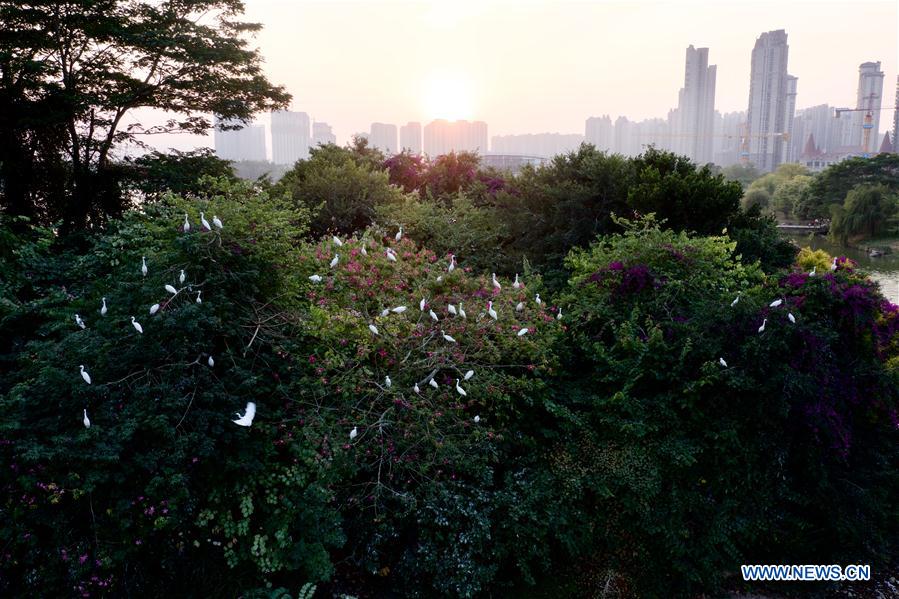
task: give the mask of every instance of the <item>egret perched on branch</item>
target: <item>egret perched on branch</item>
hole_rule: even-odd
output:
[[[480,422],[480,417],[481,416],[477,415],[473,418],[474,423],[476,423],[476,424]]]
[[[101,316],[105,316],[107,314],[108,310],[106,304],[106,298],[102,296],[102,305],[100,311]]]
[[[467,381],[473,377],[475,373],[473,370],[468,370],[465,374],[463,380]]]
[[[253,402],[248,402],[246,406],[245,413],[242,417],[240,413],[236,413],[238,419],[232,421],[236,424],[240,426],[247,427],[251,426],[256,412],[256,404]]]
[[[365,243],[363,242],[361,246],[361,250],[360,251],[363,256],[367,256],[368,255]]]
[[[501,286],[496,277],[495,273],[492,273],[492,281],[493,287],[499,290],[501,290]]]
[[[562,310],[561,305],[558,309],[558,312],[556,318],[558,320],[562,320]]]
[[[388,308],[386,308],[382,310],[380,314],[381,317],[385,317],[389,315],[390,311],[390,309]]]
[[[760,334],[764,332],[767,320],[766,317],[763,321],[762,325],[759,327],[758,332]]]
[[[796,319],[792,313],[788,313],[788,319],[791,323],[795,324],[796,323]]]
[[[812,277],[816,276],[816,265],[814,265],[812,271],[809,272],[809,276]]]
[[[368,327],[371,332],[375,335],[379,335],[379,332],[377,327],[373,324],[369,324]]]
[[[429,314],[433,321],[439,321],[439,319],[436,313],[431,309],[429,309]]]
[[[83,411],[83,423],[85,427],[86,428],[90,428],[91,424],[91,422],[86,412],[86,407]]]
[[[516,306],[516,312],[520,312],[524,310],[524,306],[525,307],[523,302],[519,302]]]
[[[145,256],[143,256],[142,259],[142,264],[141,271],[143,276],[146,277],[148,273],[148,270]]]
[[[205,219],[204,212],[200,211],[200,217],[201,223],[203,227],[206,231],[211,231],[212,229],[209,222]]]
[[[165,290],[174,295],[178,293],[178,289],[177,291],[172,285],[168,284],[164,285]]]
[[[91,379],[90,375],[86,372],[83,365],[80,365],[80,372],[81,376],[83,379],[87,384],[91,384]]]
[[[180,272],[179,279],[179,283],[182,284],[184,283],[186,279],[186,275],[184,269],[181,269]]]
[[[414,393],[419,394],[420,394],[420,389],[416,382],[413,388]]]
[[[436,282],[438,283],[442,283],[443,279],[443,276],[441,275],[437,277]]]
[[[523,336],[529,332],[528,328],[522,328],[517,332],[517,336],[521,337],[522,336]]]
[[[191,226],[188,219],[188,215],[189,214],[185,213],[184,217],[183,232],[187,234],[190,230]]]
[[[339,261],[339,254],[335,254],[334,258],[330,261],[329,267],[333,269],[334,268],[338,265]]]
[[[459,382],[460,382],[458,378],[456,380],[456,387],[455,387],[457,392],[464,397],[465,396],[467,396],[467,392],[460,386]]]
[[[396,262],[397,260],[396,254],[395,254],[389,247],[385,253],[388,260],[392,262]]]
[[[314,274],[309,277],[308,276],[309,280],[315,283],[318,283],[322,281],[322,277],[320,275]]]
[[[450,273],[454,271],[455,267],[455,258],[454,254],[450,254],[450,261],[447,270]]]
[[[136,321],[134,316],[131,316],[131,322],[133,326],[138,333],[142,334],[143,332],[142,326]]]
[[[390,310],[395,314],[401,314],[405,312],[407,308],[406,306],[398,306]]]
[[[149,312],[150,315],[154,315],[160,308],[160,304],[156,303],[157,304],[154,304],[150,307]]]
[[[75,315],[75,319],[76,325],[80,327],[81,329],[85,329],[86,325],[82,318],[76,313]]]
[[[434,388],[438,388],[438,384],[434,378],[431,378],[429,382],[429,385]]]
[[[774,308],[778,307],[783,304],[783,300],[781,299],[777,299],[769,304],[769,307]]]
[[[198,290],[198,294],[196,299],[195,302],[196,304],[200,304],[202,303],[201,294],[202,290]]]
[[[496,320],[498,319],[498,315],[496,311],[493,307],[493,303],[492,301],[488,301],[488,314],[492,319]]]
[[[463,319],[467,319],[467,315],[463,308],[461,300],[458,307],[458,315],[462,317]]]
[[[515,289],[519,289],[521,285],[520,286],[519,279],[519,275],[520,274],[516,273],[514,282],[513,283],[513,288]]]
[[[535,301],[538,305],[542,305],[542,301],[539,294],[540,293],[536,294]]]
[[[389,388],[392,386],[392,382],[388,374],[386,377],[385,375],[385,385],[388,389]]]
[[[403,233],[403,229],[402,225],[400,225],[399,230],[396,234],[395,237],[395,241],[398,242],[402,239]]]
[[[215,363],[215,362],[212,356],[210,354],[207,361],[208,366],[210,367],[214,367]]]
[[[419,303],[420,311],[423,312],[426,304],[426,302],[425,298],[422,298]]]
[[[449,335],[445,334],[443,330],[440,330],[441,334],[444,339],[448,342],[452,343],[456,343],[455,339]]]
[[[448,304],[447,310],[450,314],[454,315],[458,314],[457,310],[455,306],[451,304]]]
[[[833,271],[835,271],[837,268],[837,257],[834,257],[832,262],[831,269]]]
[[[356,428],[355,425],[351,431],[350,430],[349,436],[350,440],[351,440],[355,439],[358,434],[357,426]]]
[[[220,230],[223,229],[223,224],[221,220],[215,215],[213,217],[213,224],[216,228]]]
[[[739,293],[731,303],[731,307],[735,307],[738,302],[739,302],[740,297]]]
[[[333,243],[339,247],[340,247],[344,244],[343,243],[336,235],[331,237],[333,238],[332,239]]]
[[[722,367],[726,368],[728,367],[727,363],[723,358],[719,358],[718,364],[719,363]]]

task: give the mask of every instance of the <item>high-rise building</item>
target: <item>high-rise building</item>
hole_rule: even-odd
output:
[[[613,146],[613,124],[608,114],[601,117],[589,117],[585,123],[585,141],[595,146],[598,150],[605,151],[611,151]]]
[[[585,139],[583,135],[577,134],[541,133],[537,134],[505,135],[492,136],[491,141],[491,154],[519,155],[544,158],[549,158],[559,154],[563,154],[577,149]]]
[[[793,115],[788,114],[789,94],[795,92],[796,80],[787,74],[788,52],[787,35],[783,29],[764,33],[758,38],[752,51],[749,102],[747,115],[748,147],[748,159],[763,171],[773,171],[784,160],[786,141],[790,124],[786,120]]]
[[[376,122],[371,124],[369,141],[369,145],[382,151],[385,155],[389,156],[398,152],[397,135],[397,125]]]
[[[422,130],[421,123],[417,122],[409,122],[405,125],[400,127],[400,149],[409,151],[416,156],[422,153]]]
[[[309,116],[304,112],[282,110],[271,112],[272,162],[276,164],[293,164],[298,160],[308,158],[310,142],[310,123]]]
[[[740,150],[742,135],[746,120],[746,111],[738,111],[722,114],[720,120],[716,121],[714,152],[714,163],[720,166],[729,166],[740,162]]]
[[[216,155],[224,160],[237,161],[267,161],[265,129],[263,125],[243,125],[240,129],[221,131],[220,126],[239,125],[239,123],[231,123],[215,119],[214,140]]]
[[[429,156],[434,157],[454,151],[469,151],[483,154],[487,153],[487,124],[482,121],[469,122],[465,120],[449,121],[442,119],[437,119],[427,124],[424,128],[424,152]]]
[[[715,99],[716,65],[708,65],[708,48],[695,49],[691,44],[686,50],[684,87],[679,91],[677,111],[669,118],[672,126],[671,135],[673,140],[671,144],[676,153],[685,155],[700,164],[711,162],[713,157],[714,104]]]
[[[881,62],[863,62],[859,67],[859,76],[857,94],[856,109],[865,109],[852,112],[852,124],[851,145],[858,147],[862,153],[874,153],[878,148],[880,141],[879,134],[879,119],[882,100],[884,73],[880,69]],[[870,110],[871,120],[869,124],[865,121]],[[864,145],[867,138],[867,146]]]
[[[896,96],[893,127],[892,134],[892,140],[893,152],[899,154],[899,76],[897,76],[896,91]]]
[[[314,122],[312,125],[312,142],[313,146],[336,144],[336,136],[332,133],[332,128],[327,122]]]
[[[787,75],[786,80],[786,89],[785,108],[783,132],[784,132],[783,154],[782,159],[783,162],[795,162],[799,157],[793,155],[791,142],[793,134],[793,124],[795,112],[796,101],[798,82],[798,78],[791,75]]]
[[[792,126],[790,141],[790,154],[793,161],[797,160],[807,148],[809,135],[813,136],[818,150],[826,152],[841,144],[834,144],[832,140],[832,133],[834,125],[834,111],[832,107],[826,104],[821,104],[796,111]]]

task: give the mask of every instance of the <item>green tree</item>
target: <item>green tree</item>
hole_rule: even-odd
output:
[[[745,190],[750,184],[762,175],[752,163],[738,163],[722,168],[720,172],[726,179],[740,183]]]
[[[792,216],[797,207],[801,208],[807,201],[810,186],[814,178],[807,175],[798,175],[790,179],[784,181],[779,184],[771,197],[771,206],[774,210],[783,214],[788,218]]]
[[[846,246],[850,239],[861,236],[873,237],[885,231],[889,220],[896,214],[899,207],[896,193],[885,185],[858,185],[848,192],[844,206],[832,205],[832,223],[830,229],[830,236]]]
[[[828,216],[831,204],[843,204],[849,192],[857,185],[874,185],[881,184],[887,186],[891,192],[899,192],[899,154],[879,154],[869,158],[851,158],[830,166],[816,176],[809,189],[809,200],[804,207],[802,218],[816,218]]]
[[[176,150],[165,153],[156,151],[126,162],[125,186],[138,192],[146,199],[156,200],[168,191],[183,196],[196,196],[208,190],[208,185],[200,182],[205,177],[212,177],[218,179],[227,179],[235,182],[237,178],[230,163],[217,157],[212,149],[205,148],[199,150],[183,152]]]
[[[62,219],[64,231],[84,228],[122,212],[125,204],[117,181],[120,175],[112,159],[113,149],[124,143],[139,143],[142,135],[177,132],[205,134],[212,125],[206,115],[213,114],[228,121],[227,127],[239,126],[260,111],[283,107],[291,98],[282,88],[271,85],[262,72],[260,54],[248,46],[247,35],[259,30],[260,26],[240,20],[244,4],[239,0],[64,0],[60,1],[0,2],[0,115],[0,176],[3,182],[3,204],[10,212],[37,215],[46,219]],[[64,164],[67,176],[53,181],[54,193],[41,193],[32,166],[41,159],[52,165]],[[148,128],[128,121],[137,108],[155,108],[172,115],[168,121]],[[51,149],[59,152],[53,161]]]

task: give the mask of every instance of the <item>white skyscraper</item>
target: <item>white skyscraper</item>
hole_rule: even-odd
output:
[[[309,116],[304,112],[296,112],[284,110],[271,112],[272,159],[273,163],[285,165],[292,164],[298,160],[308,158],[310,142],[310,123]]]
[[[784,125],[783,130],[785,134],[784,138],[782,162],[796,162],[799,157],[793,155],[792,149],[793,123],[795,112],[796,101],[798,82],[798,78],[791,75],[787,75],[786,80],[786,91],[785,104]]]
[[[409,122],[405,125],[400,127],[400,150],[409,150],[412,154],[419,155],[422,151],[422,130],[421,123],[417,122]]]
[[[748,149],[748,159],[763,171],[773,171],[784,160],[786,141],[790,125],[787,121],[792,114],[789,110],[789,94],[795,93],[796,78],[791,79],[787,72],[788,52],[787,35],[783,29],[764,33],[758,38],[752,52],[749,103],[747,117],[748,135],[746,142]]]
[[[672,132],[675,141],[671,144],[676,153],[685,155],[700,164],[711,162],[713,157],[714,108],[716,77],[716,65],[708,65],[708,48],[695,48],[691,45],[686,49],[684,86],[680,91],[677,111],[672,117],[674,128]]]
[[[314,122],[312,125],[312,145],[316,147],[320,145],[336,144],[336,136],[333,134],[331,126],[325,122]]]
[[[371,124],[369,141],[369,145],[382,151],[385,155],[389,156],[398,152],[397,135],[397,129],[396,125],[376,122]]]
[[[239,161],[243,160],[250,161],[267,161],[265,130],[264,125],[246,125],[240,129],[224,131],[218,130],[223,121],[216,120],[214,134],[214,140],[216,155],[224,160]]]
[[[585,141],[595,146],[598,150],[605,151],[611,151],[613,147],[613,142],[614,138],[612,121],[608,115],[600,117],[589,117],[585,123]]]
[[[859,79],[858,83],[856,108],[866,110],[852,112],[852,124],[851,145],[858,147],[863,153],[873,153],[877,151],[880,145],[879,126],[880,111],[882,100],[884,73],[880,69],[881,62],[864,62],[859,67]],[[867,111],[870,111],[871,119],[866,123]],[[868,141],[867,148],[864,143],[866,136]]]

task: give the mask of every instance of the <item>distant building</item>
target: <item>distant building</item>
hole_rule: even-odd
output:
[[[793,126],[795,111],[798,82],[798,78],[791,75],[786,75],[786,90],[784,122],[783,129],[784,135],[782,147],[783,149],[783,154],[782,158],[783,162],[793,162],[798,160],[798,156],[794,156],[792,150],[791,141],[793,133]]]
[[[314,122],[312,125],[312,145],[316,147],[321,145],[336,144],[336,136],[332,133],[332,128],[327,122]]]
[[[893,148],[889,133],[885,132],[880,148],[878,153],[893,153]]]
[[[219,127],[228,123],[216,119],[214,134],[214,140],[216,155],[224,160],[237,161],[267,161],[265,129],[263,125],[247,125],[235,130],[221,131]]]
[[[687,156],[697,163],[704,164],[713,160],[714,111],[716,76],[716,65],[708,65],[708,48],[695,49],[691,44],[686,50],[684,86],[678,93],[678,107],[669,120],[671,141],[670,146],[676,153]]]
[[[521,155],[546,158],[576,150],[585,139],[583,135],[577,134],[541,133],[537,134],[505,135],[492,136],[491,141],[491,154],[516,155]]]
[[[835,121],[833,108],[826,104],[822,104],[797,110],[793,121],[790,139],[790,156],[795,160],[799,160],[805,149],[809,135],[813,135],[818,148],[825,153],[828,149],[844,145],[841,141],[832,139]]]
[[[397,125],[376,122],[371,124],[369,141],[369,145],[382,151],[385,155],[389,156],[398,152],[397,133]]]
[[[859,67],[859,77],[857,91],[856,109],[866,109],[852,112],[852,130],[850,144],[859,148],[862,153],[875,153],[880,140],[879,135],[879,123],[882,100],[884,74],[880,68],[881,62],[863,62]],[[868,110],[871,115],[871,123],[865,123]],[[864,143],[866,129],[868,130],[867,141],[867,148]]]
[[[792,115],[789,111],[789,95],[795,92],[796,79],[787,74],[788,52],[787,35],[783,29],[764,33],[758,38],[752,51],[749,102],[747,114],[747,130],[748,160],[756,165],[761,171],[772,171],[784,161],[786,141]]]
[[[532,156],[517,155],[496,154],[491,153],[481,157],[481,163],[484,167],[488,167],[511,172],[513,174],[517,173],[526,165],[532,165],[537,166],[545,163],[548,159],[542,157]]]
[[[715,121],[714,154],[713,163],[723,167],[740,163],[740,156],[742,136],[746,121],[746,111],[737,111],[720,115]]]
[[[293,164],[298,160],[308,158],[310,142],[310,123],[309,116],[304,112],[296,112],[283,110],[271,112],[272,162],[275,164],[284,165]]]
[[[840,148],[834,148],[827,151],[822,151],[816,144],[814,134],[809,134],[804,149],[799,155],[798,162],[803,165],[811,172],[819,172],[850,157],[857,156],[858,152],[853,152],[851,148],[844,147]]]
[[[465,120],[449,121],[442,119],[437,119],[427,124],[424,128],[424,141],[423,148],[426,155],[434,157],[452,152],[466,151],[477,152],[483,154],[487,153],[487,124],[482,121],[469,122]]]
[[[585,123],[585,141],[595,146],[598,150],[605,151],[611,151],[613,147],[613,124],[608,114],[601,117],[589,117]]]
[[[892,135],[893,153],[899,153],[899,76],[897,76],[896,93],[896,98],[894,114],[894,119]]]
[[[422,130],[421,123],[417,122],[409,122],[405,125],[400,127],[400,151],[407,150],[416,155],[420,155],[422,151]]]

